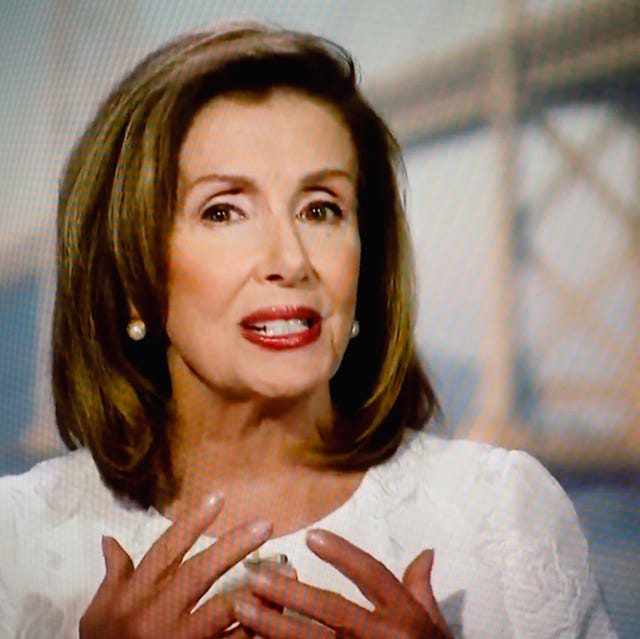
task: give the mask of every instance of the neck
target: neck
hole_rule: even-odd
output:
[[[333,425],[334,416],[328,384],[305,395],[287,398],[270,398],[216,392],[198,380],[177,374],[172,376],[175,416],[169,433],[174,474],[179,486],[178,493],[172,501],[156,504],[166,517],[173,520],[185,508],[197,508],[209,494],[222,492],[225,496],[225,507],[208,532],[214,537],[244,522],[258,518],[265,518],[274,523],[274,534],[279,535],[298,530],[317,521],[348,499],[362,479],[363,472],[343,472],[317,468],[292,453],[302,444],[318,441]]]
[[[322,430],[332,426],[333,414],[328,387],[300,397],[275,399],[248,396],[231,398],[228,394],[214,393],[200,385],[183,386],[173,383],[175,416],[170,433],[173,467],[180,485],[179,500],[198,501],[213,491],[224,491],[231,485],[253,481],[258,477],[286,475],[302,468],[303,462],[293,457],[291,451],[305,442],[317,440]]]

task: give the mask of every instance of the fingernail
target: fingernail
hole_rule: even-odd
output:
[[[251,537],[256,543],[262,541],[266,541],[269,537],[271,533],[272,529],[272,525],[270,521],[266,520],[257,520],[251,525],[250,529],[250,533]]]
[[[217,509],[221,504],[224,500],[224,496],[220,493],[213,493],[206,497],[203,504],[203,508],[208,511],[213,511]]]
[[[325,539],[323,534],[321,530],[316,529],[312,529],[307,532],[306,537],[307,544],[311,543],[316,546],[323,546]]]

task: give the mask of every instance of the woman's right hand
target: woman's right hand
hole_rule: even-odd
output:
[[[266,541],[272,532],[271,523],[261,520],[246,524],[224,534],[210,547],[184,562],[185,555],[216,518],[223,506],[223,499],[215,495],[198,512],[185,514],[174,523],[157,539],[135,569],[132,560],[116,540],[110,537],[103,538],[103,550],[106,566],[106,575],[91,603],[80,621],[79,634],[81,639],[212,639],[223,635],[224,631],[235,621],[232,593],[222,593],[213,597],[192,613],[193,608],[219,577]]]

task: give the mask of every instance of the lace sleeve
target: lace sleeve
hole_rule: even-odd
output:
[[[17,536],[15,504],[12,492],[9,487],[8,479],[0,480],[0,637],[18,637],[17,627],[18,619],[17,603],[11,595],[11,575],[13,571],[13,563],[17,548]]]
[[[31,527],[28,513],[34,505],[34,495],[29,491],[24,491],[19,477],[5,477],[0,480],[0,637],[10,639],[77,639],[77,631],[64,629],[64,612],[32,584],[31,575],[38,572],[40,556],[32,551],[31,545],[35,532]]]
[[[539,462],[526,453],[497,451],[493,455],[501,455],[502,495],[493,522],[498,542],[496,547],[502,567],[505,608],[515,635],[519,639],[618,639],[612,628],[593,575],[590,570],[588,545],[571,501],[558,483]]]

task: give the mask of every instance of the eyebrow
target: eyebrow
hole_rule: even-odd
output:
[[[344,179],[354,184],[356,180],[354,175],[346,169],[334,168],[326,168],[306,174],[302,180],[302,186],[307,187],[312,186],[316,183],[328,179],[333,179],[337,178]]]
[[[227,183],[236,187],[251,188],[255,186],[254,180],[247,176],[235,174],[213,173],[209,173],[197,177],[189,181],[185,185],[185,190],[189,191],[194,187],[202,183],[213,182],[220,182]],[[308,173],[302,178],[301,183],[303,188],[308,188],[313,186],[318,182],[329,179],[345,179],[355,185],[356,181],[355,177],[350,171],[340,168],[326,168]]]

